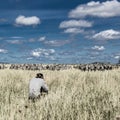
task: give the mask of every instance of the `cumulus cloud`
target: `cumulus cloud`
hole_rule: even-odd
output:
[[[66,44],[70,42],[70,40],[51,40],[49,41],[45,41],[44,43],[49,45],[52,46],[61,46]]]
[[[55,51],[54,49],[44,49],[38,48],[36,49],[35,49],[31,51],[31,55],[35,57],[42,57],[40,56],[44,57],[52,55],[56,52]]]
[[[91,27],[92,26],[92,22],[91,22],[84,20],[71,20],[67,21],[64,21],[60,23],[59,27],[61,28],[65,28],[78,27]]]
[[[95,45],[95,46],[91,48],[94,50],[96,50],[101,51],[105,49],[104,46],[99,46]]]
[[[62,46],[66,44],[71,42],[71,40],[50,40],[46,39],[46,36],[42,36],[44,37],[41,37],[37,40],[39,41],[46,45],[57,47]]]
[[[106,40],[115,39],[119,39],[120,37],[120,31],[112,30],[114,29],[108,29],[110,30],[105,30],[98,33],[94,35],[93,36],[94,39],[101,39],[99,40],[104,39],[108,39]]]
[[[69,28],[65,30],[64,29],[64,33],[69,33],[76,34],[84,32],[85,31],[79,28]]]
[[[53,61],[57,60],[55,56],[46,56],[46,58],[52,61]]]
[[[33,38],[31,38],[27,41],[31,42],[35,42],[37,40]]]
[[[34,58],[31,57],[29,57],[25,59],[29,60],[32,60]]]
[[[44,37],[41,37],[37,40],[41,42],[46,40],[46,36],[42,36]]]
[[[17,17],[15,21],[16,24],[19,25],[23,25],[28,26],[33,25],[37,25],[41,23],[40,19],[36,16],[28,17],[22,16],[24,15],[21,15]]]
[[[116,0],[111,0],[113,1],[109,1],[101,2],[102,3],[93,1],[86,3],[88,4],[84,4],[80,5],[76,8],[71,11],[70,10],[69,17],[72,18],[80,18],[88,16],[104,17],[105,18],[109,17],[120,16],[120,11],[119,13],[120,9],[120,2]]]
[[[8,43],[13,44],[22,44],[23,41],[19,40],[7,40]]]
[[[115,59],[120,59],[120,56],[114,56]]]
[[[7,53],[8,51],[4,49],[0,49],[0,53]]]

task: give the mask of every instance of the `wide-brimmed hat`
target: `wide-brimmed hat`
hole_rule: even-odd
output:
[[[43,74],[41,73],[37,73],[36,76],[36,78],[43,78]]]

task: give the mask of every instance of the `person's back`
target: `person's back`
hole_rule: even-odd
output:
[[[31,79],[29,85],[29,99],[32,99],[39,98],[41,94],[41,92],[45,92],[48,93],[48,88],[43,78],[43,75],[40,73],[38,73],[36,77],[36,78]]]

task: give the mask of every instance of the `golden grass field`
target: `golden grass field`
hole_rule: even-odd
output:
[[[120,115],[120,69],[116,70],[100,72],[101,71],[95,72],[84,72],[77,70],[50,71],[45,70],[43,71],[9,70],[7,69],[5,70],[0,70],[0,120],[114,120],[116,116]],[[49,94],[44,97],[42,97],[34,103],[28,101],[28,90],[29,80],[34,77],[39,72],[44,73],[45,79],[49,87]]]

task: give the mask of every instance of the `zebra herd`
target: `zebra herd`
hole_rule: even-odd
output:
[[[109,70],[116,69],[120,68],[120,64],[111,64],[107,63],[109,64],[101,63],[99,63],[95,62],[97,63],[87,64],[82,64],[76,65],[73,67],[82,71],[102,71]]]
[[[57,70],[64,70],[69,69],[72,67],[70,65],[64,64],[45,64],[47,65],[43,64],[11,64],[10,68],[8,69],[14,69],[19,70],[17,69],[26,70],[54,70],[52,71]]]
[[[5,69],[6,67],[6,65],[4,64],[0,64],[0,69]]]
[[[8,69],[23,70],[53,70],[51,71],[58,70],[56,71],[63,70],[74,69],[78,69],[82,71],[100,71],[109,70],[116,69],[120,68],[120,64],[116,64],[104,63],[94,62],[96,63],[84,64],[0,64],[0,69]]]

